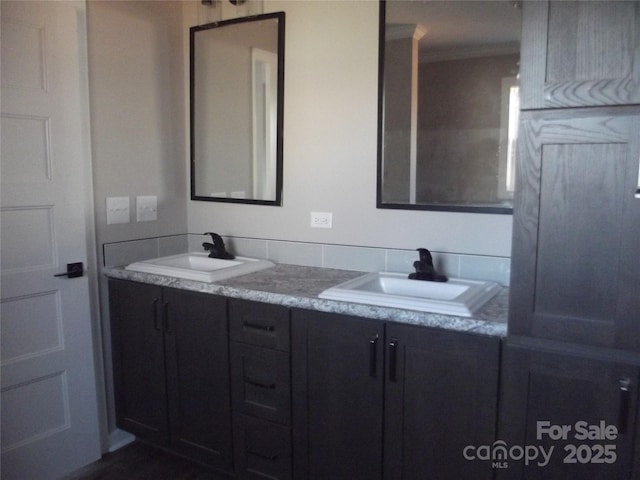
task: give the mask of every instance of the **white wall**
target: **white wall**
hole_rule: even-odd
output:
[[[87,27],[92,150],[94,181],[95,219],[99,264],[103,262],[103,243],[182,233],[186,231],[187,172],[184,165],[185,137],[183,115],[185,104],[182,14],[181,1],[120,1],[88,0],[87,5]],[[106,279],[99,274],[106,398],[109,422],[105,429],[114,435],[104,443],[114,445],[121,441],[115,429],[108,303]],[[107,225],[105,199],[111,196],[129,196],[131,204],[130,223]],[[158,221],[136,222],[135,196],[154,195],[158,197]]]
[[[182,47],[183,35],[181,22],[182,6],[180,1],[101,1],[89,0],[88,5],[88,42],[92,141],[97,234],[99,244],[115,241],[186,232],[186,184],[187,172],[184,166],[185,137],[183,115],[186,93],[182,84],[184,63]],[[131,223],[107,225],[105,199],[111,196],[129,196],[131,204]],[[158,221],[136,223],[135,196],[154,195],[158,197]]]
[[[510,215],[497,215],[376,209],[377,101],[378,77],[378,1],[266,0],[264,11],[286,11],[284,151],[283,207],[273,207],[188,201],[188,230],[194,233],[212,230],[227,235],[351,245],[413,249],[422,245],[435,251],[510,257],[512,220]],[[333,211],[333,229],[310,229],[309,211]],[[195,26],[197,1],[185,4],[185,24]]]

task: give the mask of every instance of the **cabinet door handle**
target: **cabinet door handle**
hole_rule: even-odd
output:
[[[638,170],[638,180],[637,187],[635,193],[635,198],[640,199],[640,161],[639,159]]]
[[[618,424],[618,432],[621,434],[626,434],[628,420],[631,391],[631,380],[628,378],[623,378],[619,380],[619,401]]]
[[[266,383],[256,380],[253,379],[249,377],[244,377],[244,382],[250,384],[250,385],[266,389],[275,389],[277,384],[273,383]]]
[[[162,307],[163,307],[163,311],[164,329],[166,334],[172,334],[172,330],[170,325],[169,310],[169,302],[163,302]]]
[[[375,334],[369,341],[369,376],[375,378],[376,378],[377,374],[377,347],[379,338],[379,334]]]
[[[271,325],[263,325],[247,322],[243,322],[243,329],[254,330],[256,330],[264,332],[271,332],[275,331],[275,326]]]
[[[154,298],[152,302],[153,314],[153,326],[156,331],[161,331],[162,329],[158,312],[158,304],[159,300],[158,298]]]
[[[398,343],[397,339],[393,339],[388,343],[389,351],[389,379],[392,383],[397,381],[397,351]]]

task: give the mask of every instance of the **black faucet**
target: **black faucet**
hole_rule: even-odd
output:
[[[204,250],[209,252],[208,258],[228,259],[230,260],[235,258],[235,256],[226,251],[225,245],[223,239],[219,234],[211,232],[207,232],[203,235],[210,235],[212,239],[212,243],[206,242],[202,243]]]
[[[417,272],[408,274],[408,279],[442,282],[448,281],[448,278],[444,275],[437,273],[434,268],[432,256],[428,249],[424,248],[418,248],[419,256],[419,260],[414,262],[413,265]]]

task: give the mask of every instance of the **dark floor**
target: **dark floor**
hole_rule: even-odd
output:
[[[104,455],[102,459],[67,476],[62,480],[123,480],[127,479],[138,480],[228,480],[230,477],[224,477],[200,465],[139,442],[134,442],[114,452]]]

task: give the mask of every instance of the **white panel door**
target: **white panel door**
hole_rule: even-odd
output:
[[[57,478],[101,457],[89,283],[87,276],[72,279],[53,275],[66,271],[67,263],[88,261],[88,219],[92,214],[86,61],[85,2],[40,2],[3,0],[0,6],[1,24],[1,147],[0,302],[1,448],[2,480],[32,480]]]

